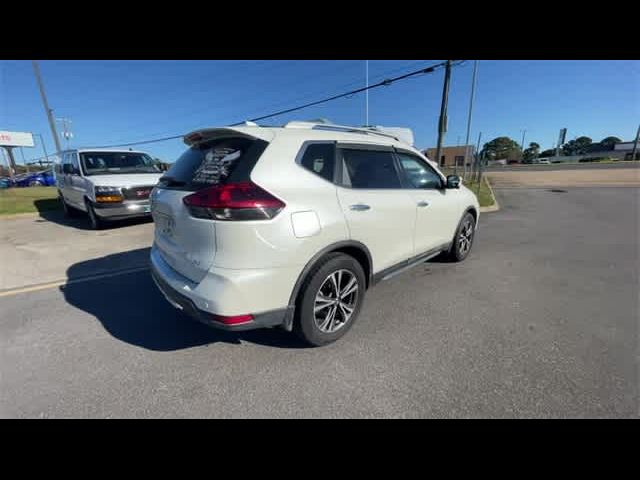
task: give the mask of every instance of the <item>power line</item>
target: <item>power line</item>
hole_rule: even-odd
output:
[[[218,108],[229,105],[237,104],[239,100],[251,100],[259,98],[263,98],[263,94],[247,97],[247,94],[241,94],[232,97],[221,103],[209,104],[206,107],[180,113],[183,118],[193,118],[194,115],[201,114],[206,111],[211,111],[214,107]],[[313,98],[326,93],[326,89],[322,92],[314,92],[288,100],[278,102],[263,106],[257,111],[267,111],[284,106],[294,104]],[[388,70],[374,76],[369,80],[374,80],[405,70],[418,64],[424,64],[424,60],[407,63],[401,67]],[[317,78],[331,76],[344,71],[343,67],[329,72],[329,75],[323,74],[319,75],[315,74],[302,79],[296,78],[295,82],[289,83],[285,83],[284,86],[293,85],[299,83],[307,78]],[[141,122],[127,126],[126,131],[141,125],[147,126],[161,123],[165,120],[159,119],[160,120]],[[361,79],[344,84],[335,87],[335,89],[347,88],[361,84]],[[166,134],[168,130],[164,130],[157,133],[148,134],[148,136]],[[145,138],[147,135],[142,135],[137,137]],[[266,69],[261,74],[272,69]],[[199,119],[193,122],[200,122]],[[292,63],[294,62],[290,61],[285,63]],[[282,64],[276,66],[280,68]],[[132,142],[137,140],[131,139]]]
[[[383,80],[374,84],[347,92],[332,96],[316,101],[307,103],[300,106],[294,107],[258,117],[248,120],[254,122],[278,116],[307,108],[342,98],[351,96],[365,91],[390,85],[398,81],[424,74],[433,73],[436,69],[445,67],[448,62],[445,61],[395,77]],[[180,134],[156,139],[125,143],[102,146],[95,146],[89,148],[101,148],[122,147],[140,145],[154,143],[181,138],[185,135]],[[451,66],[457,66],[462,64],[466,61],[451,62]],[[243,122],[234,122],[235,125]]]
[[[367,86],[344,93],[336,95],[317,101],[308,103],[301,106],[279,111],[271,114],[258,117],[248,120],[253,122],[281,115],[324,103],[366,91],[384,86],[388,86],[395,82],[421,74],[432,73],[438,68],[445,66],[447,62],[442,62],[431,66],[418,70],[390,79],[386,79],[373,85]]]

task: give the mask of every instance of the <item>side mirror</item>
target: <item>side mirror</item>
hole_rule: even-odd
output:
[[[458,189],[460,186],[461,181],[459,176],[455,175],[450,175],[446,177],[446,188],[449,189]]]

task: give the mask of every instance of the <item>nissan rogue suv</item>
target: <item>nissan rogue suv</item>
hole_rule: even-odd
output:
[[[442,253],[454,261],[465,260],[471,248],[479,214],[477,198],[454,176],[444,177],[413,145],[413,135],[410,130],[377,127],[357,128],[309,122],[291,122],[283,127],[263,127],[246,121],[244,125],[198,130],[183,137],[188,148],[161,179],[151,193],[151,211],[156,226],[151,256],[152,277],[165,297],[175,307],[209,325],[232,331],[279,326],[298,333],[307,343],[317,346],[335,341],[349,330],[362,308],[367,289],[405,269]]]

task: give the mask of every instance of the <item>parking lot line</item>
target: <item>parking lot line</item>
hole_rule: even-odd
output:
[[[0,297],[10,296],[42,290],[53,288],[60,286],[86,282],[122,275],[148,270],[148,266],[144,266],[142,267],[137,267],[99,274],[85,276],[80,278],[70,279],[65,279],[46,283],[27,286],[0,291]]]

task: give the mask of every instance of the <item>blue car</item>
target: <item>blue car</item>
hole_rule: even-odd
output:
[[[45,170],[45,171],[30,173],[21,175],[20,177],[16,177],[14,181],[15,185],[19,187],[40,186],[53,186],[56,184],[54,175],[52,170]]]

